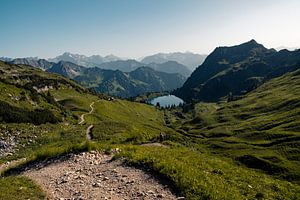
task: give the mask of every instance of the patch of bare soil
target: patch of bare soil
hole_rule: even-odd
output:
[[[149,174],[139,169],[127,166],[120,160],[112,160],[112,156],[103,154],[98,152],[91,152],[89,153],[83,153],[76,155],[71,155],[55,161],[49,161],[45,163],[37,164],[23,172],[23,174],[37,182],[45,191],[49,199],[57,199],[61,200],[70,199],[104,199],[121,200],[142,199],[146,200],[155,199],[165,199],[169,200],[180,199],[184,199],[181,197],[176,197],[168,186],[163,184],[158,180],[154,178]]]

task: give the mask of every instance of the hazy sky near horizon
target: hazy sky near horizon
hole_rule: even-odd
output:
[[[90,55],[98,54],[102,55],[113,54],[119,56],[137,58],[154,53],[163,52],[191,51],[196,53],[209,54],[216,46],[232,46],[253,39],[269,48],[282,46],[291,47],[300,47],[300,0],[0,0],[0,56],[17,57],[37,56],[44,58],[53,57],[64,52],[69,52]]]

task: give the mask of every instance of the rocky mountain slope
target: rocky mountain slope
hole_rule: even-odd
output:
[[[300,65],[300,50],[293,51],[283,50],[278,52],[273,49],[267,49],[262,45],[253,40],[240,45],[229,47],[218,47],[207,57],[203,64],[196,69],[181,88],[174,92],[174,94],[189,102],[194,100],[199,101],[217,101],[229,95],[231,96],[240,95],[247,93],[271,78],[279,76],[289,71],[299,69]]]
[[[80,74],[84,72],[83,71],[87,70],[87,68],[80,66],[71,62],[63,61],[59,61],[61,62],[55,63],[51,66],[52,67],[46,70],[49,72],[59,74],[72,79],[76,77],[77,76],[82,75]]]
[[[58,62],[63,61],[75,63],[75,64],[87,67],[94,67],[100,64],[113,61],[122,60],[122,59],[116,56],[112,55],[108,55],[104,57],[99,55],[97,55],[87,56],[78,54],[74,54],[67,52],[66,52],[61,55],[57,56],[58,57],[48,59],[48,61],[53,62]]]
[[[48,62],[48,61],[44,59],[28,58],[17,58],[12,60],[11,59],[10,63],[15,64],[27,65],[42,69],[42,70],[46,70],[52,67],[55,63],[51,62]]]

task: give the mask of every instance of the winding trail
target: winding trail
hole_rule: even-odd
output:
[[[89,140],[93,139],[92,135],[92,131],[94,127],[94,125],[91,125],[87,128],[86,133],[86,139]]]
[[[92,102],[90,105],[91,111],[90,109],[89,113],[82,114],[80,117],[80,122],[78,123],[79,125],[84,123],[85,121],[84,117],[89,114],[90,114],[94,111],[94,107],[93,106],[95,102]]]
[[[80,118],[80,122],[78,123],[79,125],[84,123],[85,121],[84,117],[89,114],[92,114],[93,110],[94,112],[94,108],[93,106],[95,102],[92,102],[89,107],[92,109],[87,113],[81,115]],[[91,140],[92,138],[92,131],[94,127],[94,125],[90,125],[86,130],[86,138],[87,140]]]

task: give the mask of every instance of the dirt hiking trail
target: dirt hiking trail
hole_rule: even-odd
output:
[[[58,160],[54,161],[50,161],[38,164],[22,173],[24,175],[30,178],[40,185],[47,195],[47,199],[56,199],[60,200],[71,199],[95,199],[99,200],[104,199],[121,200],[142,199],[146,200],[155,199],[164,199],[168,200],[185,199],[182,197],[177,197],[172,193],[170,188],[142,170],[127,166],[120,160],[112,160],[112,156],[93,151],[89,153],[84,153],[62,157]]]

